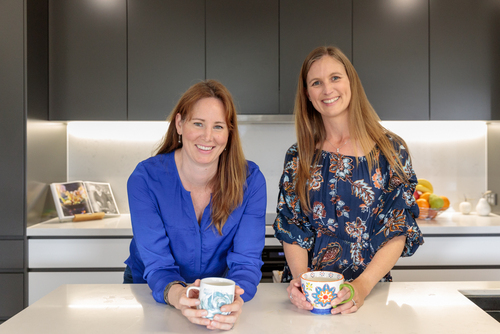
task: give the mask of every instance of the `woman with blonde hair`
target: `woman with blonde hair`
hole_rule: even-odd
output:
[[[124,278],[124,283],[147,283],[151,288],[155,301],[176,307],[193,323],[203,325],[210,329],[231,329],[240,314],[243,302],[253,298],[261,278],[262,254],[265,237],[266,188],[264,177],[255,163],[245,160],[239,137],[236,112],[231,95],[223,85],[211,79],[194,85],[185,92],[169,117],[169,128],[155,156],[139,163],[127,183],[133,235]],[[235,299],[232,304],[221,306],[221,312],[231,312],[227,315],[218,314],[211,320],[203,318],[208,312],[197,308],[199,300],[185,296],[189,282],[198,287],[201,279],[206,277],[223,277],[236,281]]]
[[[351,295],[349,289],[343,288],[332,302],[332,314],[354,312],[362,306],[365,299],[378,281],[391,281],[390,270],[400,256],[411,256],[424,241],[415,220],[419,213],[413,194],[417,182],[406,143],[397,135],[384,128],[366,96],[357,73],[349,60],[337,47],[318,47],[307,56],[301,68],[295,103],[295,121],[297,141],[286,153],[277,209],[278,214],[274,224],[275,235],[283,244],[287,263],[281,280],[291,283],[287,289],[291,302],[301,309],[313,309],[300,289],[300,274],[309,271],[334,271],[342,274],[355,290],[353,300],[338,306]]]

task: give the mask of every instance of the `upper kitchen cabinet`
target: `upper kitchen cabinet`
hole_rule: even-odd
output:
[[[237,110],[241,114],[279,114],[279,29],[279,0],[263,0],[245,1],[223,0],[212,0],[206,2],[206,78],[218,80],[228,88],[234,98]]]
[[[49,0],[49,120],[125,120],[127,116],[127,31],[126,0],[108,0],[104,1],[88,0]]]
[[[382,120],[429,120],[429,93],[428,0],[395,1],[391,0],[353,0],[353,63],[359,75],[367,96],[372,105]]]
[[[315,0],[311,1],[295,0],[280,0],[280,61],[279,66],[280,90],[279,94],[280,100],[280,114],[292,114],[299,75],[302,64],[307,55],[318,46],[333,45],[339,47],[351,60],[352,40],[352,6],[351,1],[339,0]]]
[[[430,5],[430,48],[431,70],[430,74],[431,120],[500,120],[500,2],[496,0],[431,0]]]
[[[192,85],[205,78],[205,0],[128,0],[128,120],[165,120],[183,93]]]

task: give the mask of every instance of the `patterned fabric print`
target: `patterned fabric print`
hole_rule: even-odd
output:
[[[312,264],[312,270],[317,271],[321,271],[325,267],[327,267],[335,263],[339,259],[342,252],[342,248],[338,242],[332,242],[326,247],[320,250],[317,255],[313,257]]]
[[[298,163],[297,149],[295,144],[288,151],[285,160],[285,166],[280,183],[279,203],[277,209],[278,215],[274,225],[276,237],[283,242],[299,245],[309,251],[308,269],[315,270],[335,271],[343,274],[347,282],[359,276],[373,258],[375,252],[396,236],[406,235],[406,242],[402,256],[411,256],[423,242],[422,234],[415,220],[419,212],[413,195],[417,180],[407,153],[401,145],[399,156],[411,184],[404,184],[388,164],[385,158],[377,148],[376,154],[379,158],[378,165],[370,172],[365,157],[359,157],[357,165],[354,157],[345,156],[341,154],[323,151],[317,152],[321,155],[317,165],[310,168],[313,176],[309,184],[309,191],[311,211],[307,216],[302,210],[295,193],[294,184]],[[283,282],[292,278],[287,266],[283,276]],[[391,278],[389,273],[382,279],[390,282]]]

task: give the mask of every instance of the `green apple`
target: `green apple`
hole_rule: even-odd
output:
[[[434,209],[438,209],[442,208],[444,204],[444,200],[440,196],[433,194],[432,193],[429,197],[429,203],[430,207]]]

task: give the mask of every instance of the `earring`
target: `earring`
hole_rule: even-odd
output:
[[[182,143],[181,138],[182,135],[179,135],[178,139],[178,143],[181,144]]]

